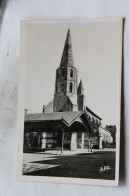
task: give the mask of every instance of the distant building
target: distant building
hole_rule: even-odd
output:
[[[110,133],[111,131],[111,135],[113,139],[113,142],[111,143],[116,144],[116,126],[114,125],[106,125],[105,129],[106,127],[106,131],[107,129]]]
[[[71,37],[69,29],[68,31],[60,65],[56,72],[55,86],[54,99],[47,104],[43,106],[43,113],[39,114],[25,114],[25,132],[24,142],[25,146],[35,147],[39,149],[53,148],[57,148],[61,147],[63,152],[63,149],[68,149],[72,150],[83,149],[97,148],[102,149],[102,142],[105,141],[112,143],[111,132],[101,127],[101,121],[102,119],[86,106],[85,101],[84,91],[82,79],[78,85],[78,71],[75,67],[73,59]]]

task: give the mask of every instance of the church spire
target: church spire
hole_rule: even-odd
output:
[[[80,81],[77,92],[78,95],[83,95],[84,94],[84,90],[82,80],[80,80]]]
[[[54,112],[63,111],[76,111],[78,110],[77,99],[77,80],[78,72],[76,68],[74,66],[72,52],[72,47],[70,31],[69,29],[67,35],[65,42],[65,44],[63,52],[61,61],[60,66],[56,71],[55,91],[54,98],[53,106],[53,110]]]
[[[72,52],[72,45],[71,40],[70,29],[68,29],[68,31],[65,43],[63,52],[61,61],[60,66],[61,67],[69,67],[67,66],[71,67],[74,67],[73,57]]]

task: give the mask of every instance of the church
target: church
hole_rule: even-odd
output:
[[[24,128],[24,152],[29,149],[34,150],[59,149],[63,152],[65,150],[69,150],[74,151],[82,149],[88,149],[88,151],[95,149],[103,149],[103,143],[111,144],[113,140],[111,132],[102,127],[101,121],[102,119],[100,117],[87,107],[85,100],[84,89],[83,84],[81,79],[78,85],[78,71],[74,63],[73,58],[72,46],[70,30],[68,30],[66,39],[61,60],[60,65],[56,71],[55,83],[55,87],[54,98],[48,104],[43,106],[43,113],[39,113],[31,114],[25,113]]]

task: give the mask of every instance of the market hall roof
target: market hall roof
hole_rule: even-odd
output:
[[[35,121],[53,121],[62,120],[68,125],[72,125],[70,124],[84,112],[80,111],[74,111],[72,112],[57,112],[47,113],[43,113],[27,114],[25,116],[25,122],[33,121],[37,122]]]
[[[68,112],[60,112],[44,113],[26,114],[25,115],[25,119],[24,121],[27,126],[27,124],[30,125],[33,129],[33,125],[35,125],[35,127],[40,126],[40,123],[42,123],[42,125],[41,127],[48,129],[54,128],[52,129],[54,129],[58,128],[59,124],[61,125],[63,124],[67,126],[65,127],[71,127],[71,125],[75,125],[74,124],[78,126],[78,124],[83,124],[87,132],[88,131],[93,131],[93,130],[87,118],[86,114],[82,111],[70,111]],[[76,130],[78,128],[77,126]],[[57,127],[54,127],[55,126]]]

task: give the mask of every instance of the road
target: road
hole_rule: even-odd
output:
[[[24,153],[23,161],[24,159],[23,168],[23,173],[24,175],[45,176],[68,177],[82,178],[99,179],[109,179],[114,180],[115,178],[115,152],[113,151],[96,151],[98,152],[91,153],[87,153],[71,154],[67,155],[67,154],[63,155],[59,155],[40,153]]]

